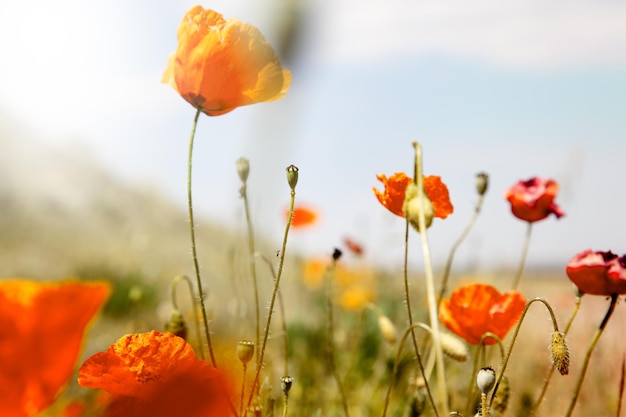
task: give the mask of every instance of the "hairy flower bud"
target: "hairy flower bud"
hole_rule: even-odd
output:
[[[476,187],[477,193],[481,196],[485,194],[488,189],[489,179],[489,178],[488,174],[484,172],[481,172],[476,175]]]
[[[551,359],[553,364],[561,375],[567,375],[569,372],[569,351],[565,339],[565,335],[560,332],[553,332],[552,334],[550,346]]]
[[[405,216],[413,227],[419,232],[420,231],[419,222],[420,212],[424,212],[425,227],[428,228],[432,223],[435,211],[431,201],[429,199],[425,192],[422,192],[420,197],[417,184],[411,182],[406,186],[405,198],[403,206],[403,211]]]
[[[247,181],[249,174],[250,167],[249,164],[249,160],[245,158],[241,157],[243,158],[239,158],[236,162],[236,166],[237,172],[241,181],[244,183]]]

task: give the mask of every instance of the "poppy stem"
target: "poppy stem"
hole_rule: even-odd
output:
[[[187,184],[188,209],[189,217],[191,244],[193,261],[198,289],[198,297],[200,301],[203,319],[203,323],[212,365],[217,369],[217,365],[213,351],[206,309],[205,305],[197,253],[195,237],[195,226],[192,199],[192,164],[193,148],[196,129],[199,117],[202,109],[198,108],[193,121],[189,144],[188,157]]]
[[[419,210],[418,217],[419,232],[421,238],[425,269],[425,281],[433,343],[435,354],[437,373],[438,404],[443,415],[447,416],[449,414],[448,399],[448,393],[446,383],[443,353],[441,342],[437,309],[437,303],[435,294],[433,273],[428,239],[425,215],[424,210]],[[417,184],[418,193],[417,198],[421,201],[426,198],[423,187],[422,154],[421,145],[417,142],[412,142],[415,149],[415,180]]]
[[[421,355],[418,348],[417,339],[414,331],[415,327],[413,322],[411,302],[410,301],[410,296],[408,276],[408,259],[409,237],[409,220],[406,218],[405,225],[405,240],[404,263],[403,267],[405,298],[407,308],[409,327],[411,333],[414,350],[420,372],[426,383],[427,394],[437,417],[439,416],[430,387],[430,384],[428,384],[425,370]]]
[[[334,274],[338,257],[333,255],[331,264],[329,268],[326,280],[327,294],[327,324],[328,326],[327,345],[328,363],[336,382],[340,395],[345,416],[349,417],[349,408],[346,393],[337,369],[335,360],[334,343],[334,321],[332,299],[332,283],[334,278]]]
[[[252,279],[254,293],[255,307],[255,346],[259,346],[260,340],[260,309],[259,294],[257,280],[256,268],[254,231],[249,208],[249,203],[247,195],[247,181],[242,179],[242,185],[240,190],[244,205],[245,215],[247,227],[248,239],[248,261],[250,269],[250,275]],[[256,357],[256,366],[260,367],[260,353],[257,348]]]
[[[386,394],[382,417],[386,417],[388,407],[392,388],[394,384],[399,367],[402,351],[410,333],[415,340],[415,334],[414,330],[417,328],[421,328],[431,333],[431,329],[426,326],[422,323],[417,323],[415,324],[411,324],[408,329],[404,333],[400,342],[392,370],[389,383]],[[435,403],[430,391],[427,379],[422,366],[421,373],[428,393],[428,397],[434,412],[437,417],[440,417]],[[421,363],[421,356],[418,349],[417,354],[418,359]]]
[[[447,259],[441,284],[441,288],[437,300],[437,310],[439,310],[439,306],[445,295],[455,252],[467,236],[475,223],[481,211],[484,200],[484,194],[480,194],[472,216],[461,234],[457,239],[451,248]]]
[[[186,282],[188,286],[191,297],[192,308],[193,312],[193,318],[194,325],[198,339],[200,342],[200,349],[199,349],[201,358],[205,360],[204,350],[202,344],[202,336],[197,318],[197,313],[198,311],[196,297],[194,292],[193,285],[191,280],[188,276],[184,275],[179,275],[174,278],[171,284],[171,299],[172,305],[174,309],[179,310],[177,302],[177,285],[181,280]]]
[[[527,231],[525,237],[521,256],[513,283],[512,289],[516,291],[519,286],[527,257],[531,236],[533,223],[528,221]]]
[[[535,416],[540,405],[544,398],[546,393],[552,377],[556,368],[556,364],[553,364],[550,369],[546,378],[545,379],[542,389],[534,406],[529,417],[533,417]],[[581,297],[577,295],[574,309],[563,332],[566,336],[579,310],[581,302]]]
[[[537,302],[544,304],[550,314],[554,332],[558,332],[558,324],[551,306],[546,300],[539,298],[534,298],[527,303],[517,323],[517,325],[512,337],[507,354],[504,360],[489,402],[489,406],[491,407],[503,377],[520,330],[522,324],[531,305]]]
[[[592,352],[609,320],[613,313],[618,299],[618,294],[611,294],[611,301],[607,312],[598,328],[594,334],[587,349],[583,363],[582,368],[577,380],[575,390],[568,409],[564,417],[570,417],[576,404],[589,362]]]
[[[259,360],[259,365],[256,370],[249,398],[247,402],[247,408],[251,405],[255,393],[257,388],[264,358],[265,351],[269,334],[271,322],[278,292],[279,292],[279,286],[283,270],[288,236],[293,217],[295,201],[295,186],[297,182],[297,167],[290,165],[287,169],[289,183],[291,188],[290,195],[290,199],[289,214],[285,228],[282,245],[280,252],[280,257],[278,271],[276,277],[269,308],[269,310],[265,327]],[[295,172],[296,179],[294,183],[290,179],[290,173]]]
[[[480,341],[476,346],[476,352],[473,361],[473,368],[468,386],[466,397],[466,404],[465,409],[468,415],[473,415],[471,408],[473,395],[477,387],[475,383],[475,378],[478,372],[480,362],[484,365],[486,361],[485,359],[486,355],[485,352],[486,346],[483,341],[488,338],[492,338],[497,341],[500,352],[500,360],[503,360],[505,354],[502,339],[492,332],[486,332],[481,337]]]

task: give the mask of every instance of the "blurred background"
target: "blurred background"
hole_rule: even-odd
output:
[[[320,220],[309,228],[291,231],[289,251],[304,256],[326,256],[347,237],[363,245],[367,263],[395,267],[402,265],[404,222],[380,206],[372,192],[378,173],[413,172],[413,139],[423,143],[425,173],[440,175],[448,185],[455,211],[446,221],[436,220],[429,232],[435,264],[442,265],[448,250],[469,219],[476,201],[474,174],[485,170],[492,178],[483,213],[457,256],[458,269],[495,269],[516,266],[527,225],[512,216],[503,193],[517,181],[535,176],[552,177],[562,186],[556,201],[567,214],[558,221],[553,216],[535,225],[528,260],[529,267],[561,269],[574,254],[588,248],[624,253],[626,124],[626,4],[614,1],[450,1],[440,2],[353,0],[231,0],[204,2],[204,6],[257,26],[275,47],[284,65],[292,71],[293,84],[285,100],[240,108],[224,116],[200,118],[194,157],[194,196],[204,265],[221,261],[224,249],[244,242],[245,225],[235,161],[242,156],[251,160],[249,188],[254,225],[269,254],[280,247],[289,195],[284,168],[293,163],[301,169],[296,199],[319,210]],[[149,1],[11,0],[0,3],[0,222],[2,275],[60,275],[76,272],[75,263],[112,258],[131,267],[168,273],[191,272],[186,214],[186,153],[194,110],[167,85],[159,83],[168,57],[176,48],[176,30],[182,17],[195,1]],[[413,262],[420,265],[421,253],[415,240]]]

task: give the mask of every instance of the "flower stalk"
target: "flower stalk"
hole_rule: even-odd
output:
[[[187,175],[187,187],[188,209],[192,255],[198,290],[198,297],[200,301],[204,329],[211,361],[212,365],[217,368],[217,364],[212,346],[210,331],[207,314],[204,301],[204,297],[201,279],[196,245],[195,232],[195,226],[192,197],[192,165],[193,147],[198,120],[202,110],[198,107],[193,121],[189,144],[188,154]]]

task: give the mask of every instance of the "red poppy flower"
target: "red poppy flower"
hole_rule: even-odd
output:
[[[343,239],[343,243],[347,249],[355,255],[359,257],[363,255],[364,251],[363,246],[358,243],[354,240],[348,237],[344,237]]]
[[[378,174],[377,179],[384,184],[384,191],[380,191],[373,186],[373,191],[380,203],[397,216],[404,217],[403,208],[407,187],[413,180],[402,172],[397,172],[388,178],[383,174]],[[453,207],[450,201],[449,194],[447,187],[441,180],[441,176],[424,176],[424,192],[431,202],[434,208],[434,216],[440,218],[444,219],[453,212]]]
[[[502,295],[492,286],[484,284],[472,284],[459,288],[453,292],[449,300],[443,300],[440,307],[439,318],[444,325],[471,344],[478,344],[485,333],[490,332],[503,339],[519,318],[525,307],[525,297],[517,291],[510,291]],[[492,338],[485,338],[484,344],[489,345],[497,342]]]
[[[173,416],[198,417],[210,416],[215,417],[227,416],[231,413],[228,404],[228,383],[220,372],[208,363],[196,358],[192,347],[182,339],[170,333],[152,332],[127,335],[121,338],[105,352],[96,353],[85,361],[79,371],[78,381],[81,386],[104,389],[113,395],[104,413],[104,417],[169,417]]]
[[[238,107],[260,102],[274,101],[284,97],[291,83],[291,73],[282,66],[274,50],[257,28],[236,19],[225,20],[221,14],[197,5],[190,9],[184,17],[178,29],[178,47],[176,52],[170,56],[162,81],[170,84],[188,102],[208,115],[215,116],[227,113]]]
[[[554,202],[559,186],[554,180],[534,177],[524,181],[520,181],[508,190],[505,195],[511,206],[512,213],[520,219],[530,222],[535,222],[544,219],[553,213],[558,219],[565,214]]]
[[[566,272],[571,281],[577,286],[579,290],[587,294],[599,295],[626,294],[626,254],[620,257],[610,252],[593,251],[589,249],[576,255],[571,259],[566,268]]]
[[[299,206],[295,206],[291,223],[291,226],[295,228],[301,228],[312,225],[317,221],[318,215],[316,211],[312,208],[301,205]],[[285,218],[288,219],[289,217],[289,209],[286,209],[285,214]]]
[[[50,406],[61,389],[71,377],[81,348],[86,327],[103,304],[109,293],[109,285],[103,282],[85,283],[76,282],[54,283],[45,283],[20,279],[0,281],[0,407],[2,417],[20,417],[33,416]]]

